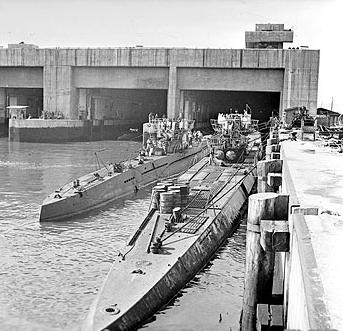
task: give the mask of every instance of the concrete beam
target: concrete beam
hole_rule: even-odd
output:
[[[191,90],[219,90],[242,91],[253,91],[276,92],[282,91],[284,78],[283,75],[283,70],[253,69],[203,68],[178,68],[178,83],[180,89]]]
[[[168,89],[168,68],[160,68],[152,67],[148,68],[138,67],[80,67],[73,67],[73,85],[77,88],[109,88],[132,89]]]
[[[13,88],[43,88],[43,67],[0,67],[0,87]]]

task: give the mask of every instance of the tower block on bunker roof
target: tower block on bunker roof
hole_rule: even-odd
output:
[[[262,48],[283,49],[283,43],[286,42],[293,43],[293,31],[290,29],[284,29],[284,24],[273,24],[267,23],[269,24],[255,24],[255,31],[245,31],[245,40],[246,48]]]

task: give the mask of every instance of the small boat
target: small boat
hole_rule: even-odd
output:
[[[236,226],[239,221],[237,217],[255,182],[257,156],[260,142],[259,135],[248,128],[242,129],[243,115],[235,117],[228,115],[222,125],[215,122],[217,133],[208,140],[211,151],[210,158],[205,157],[178,178],[176,182],[162,181],[153,188],[151,209],[125,246],[118,255],[97,296],[91,307],[82,329],[87,331],[104,330],[132,330],[139,326],[173,298],[206,264]],[[240,153],[234,159],[232,153]]]
[[[142,151],[136,159],[125,162],[106,165],[95,171],[80,177],[54,191],[43,201],[40,212],[40,222],[64,220],[81,214],[102,206],[116,199],[136,192],[140,189],[161,179],[182,173],[207,154],[207,145],[197,141],[190,146],[188,137],[194,126],[194,121],[182,120],[173,121],[163,118],[153,118],[143,125],[143,148],[148,152],[146,156]]]

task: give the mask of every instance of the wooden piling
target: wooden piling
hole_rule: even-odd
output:
[[[275,159],[279,159],[281,158],[277,156],[280,154],[272,154],[275,153],[279,153],[280,151],[279,138],[279,134],[277,130],[275,130],[271,129],[269,135],[269,139],[267,139],[266,154],[266,160]]]
[[[278,188],[278,186],[272,186],[268,184],[268,175],[269,173],[280,174],[282,173],[282,169],[283,161],[278,159],[274,160],[270,160],[260,161],[257,164],[257,174],[258,178],[257,185],[257,189],[259,193],[270,192],[275,192]],[[277,183],[279,182],[274,182]]]
[[[268,234],[264,237],[271,238],[268,245],[268,249],[264,250],[261,245],[261,231],[260,226],[261,220],[268,220],[272,221],[279,220],[286,220],[288,217],[288,205],[289,195],[280,195],[271,192],[254,194],[249,197],[246,248],[246,262],[245,285],[243,300],[243,306],[241,324],[241,330],[248,331],[252,331],[256,330],[256,311],[257,303],[267,303],[271,301],[272,297],[272,292],[275,251],[273,245],[273,237]]]
[[[269,172],[267,176],[267,183],[270,187],[274,188],[274,192],[275,192],[275,188],[279,188],[281,186],[282,182],[282,174],[280,173],[275,173]]]
[[[281,146],[277,144],[273,144],[275,145],[267,145],[266,148],[266,154],[271,154],[273,152],[278,152],[279,154],[281,147]]]

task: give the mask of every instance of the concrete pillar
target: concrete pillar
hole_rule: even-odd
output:
[[[6,104],[6,97],[5,88],[0,88],[0,137],[5,135],[7,132],[7,128],[5,128],[5,122]]]
[[[78,106],[78,117],[84,119],[88,118],[87,117],[87,89],[79,89]]]
[[[180,108],[179,113],[182,114],[182,117],[185,118],[185,104],[184,91],[180,91]]]
[[[171,119],[173,118],[177,118],[179,116],[180,106],[180,91],[177,86],[177,67],[175,66],[170,66],[169,69],[168,93],[167,102],[167,117]]]
[[[43,74],[43,96],[44,110],[56,113],[61,112],[65,118],[74,119],[78,119],[78,113],[76,105],[77,101],[77,93],[76,89],[72,87],[72,66],[60,66],[50,65],[44,67]]]
[[[6,104],[6,97],[5,88],[0,88],[0,123],[3,123],[3,119],[5,118]]]
[[[185,99],[184,104],[184,115],[185,119],[190,119],[190,101],[189,99]]]
[[[287,50],[285,56],[284,87],[282,95],[282,107],[283,109],[292,107],[303,106],[310,110],[310,115],[316,115],[318,86],[319,60],[319,50]]]
[[[283,117],[283,91],[281,91],[280,93],[279,106],[279,110],[278,108],[279,114],[279,118],[282,119]]]

